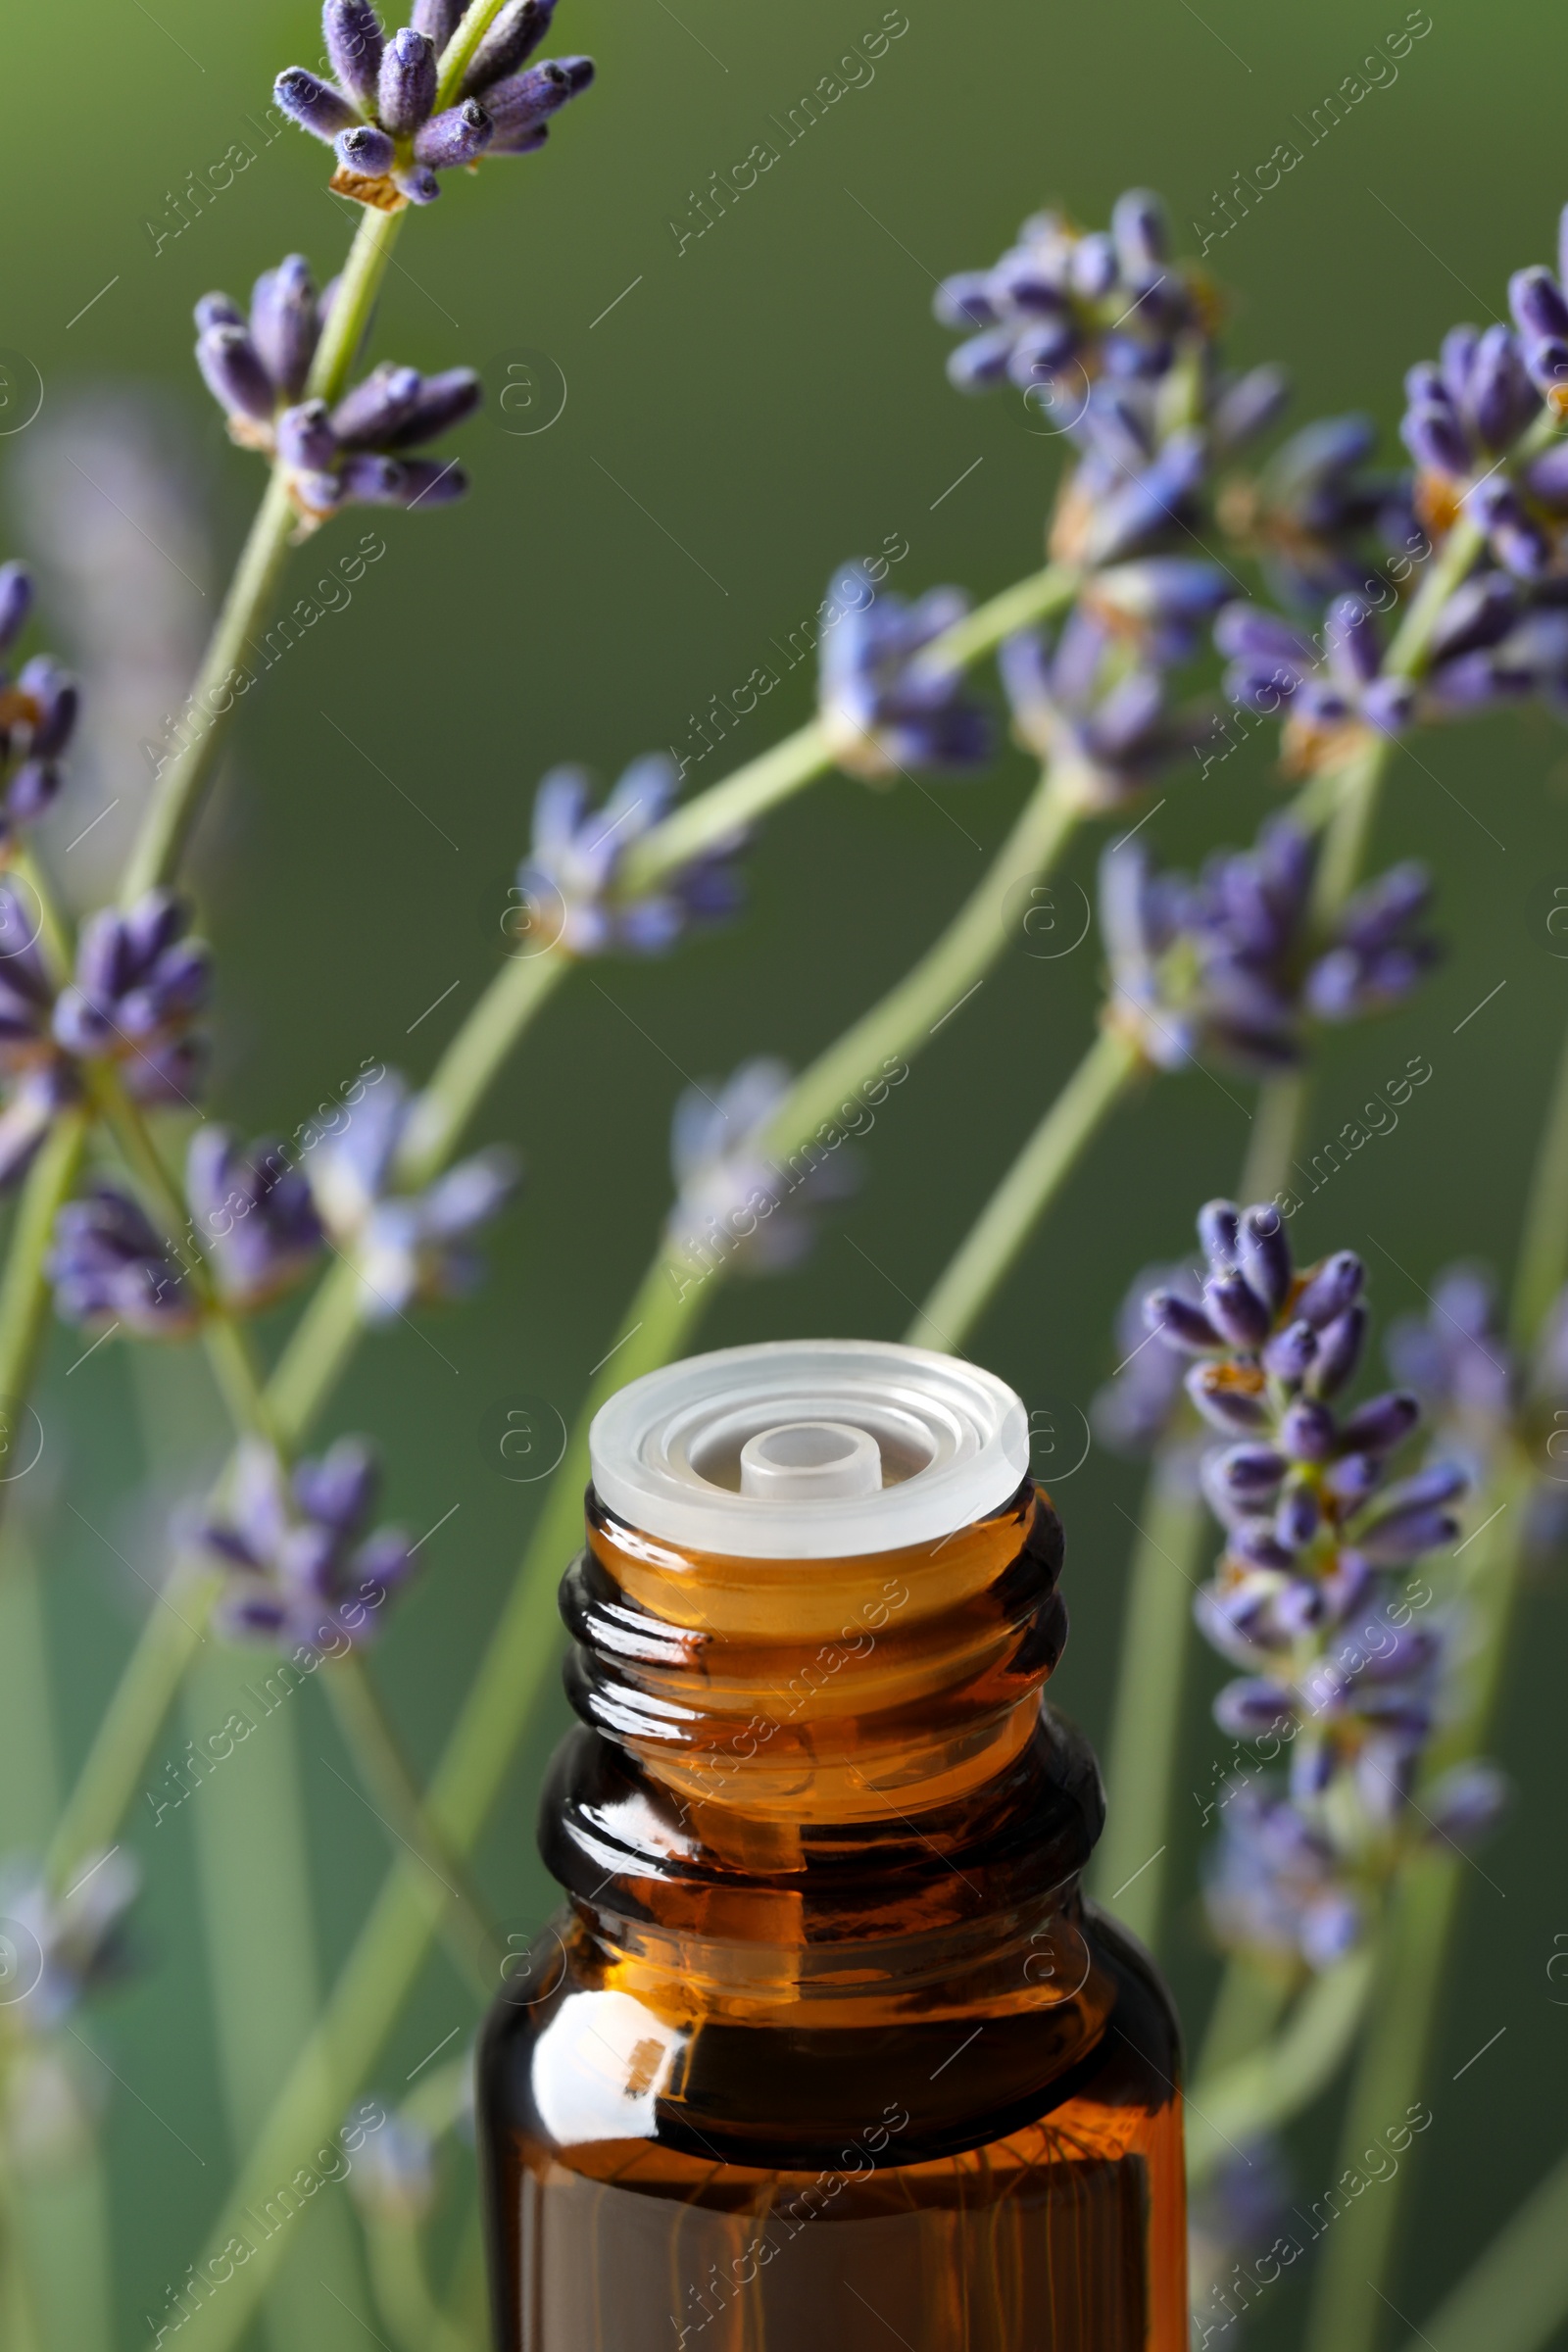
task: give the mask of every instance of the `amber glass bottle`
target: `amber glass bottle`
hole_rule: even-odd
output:
[[[570,1899],[492,2011],[480,2062],[480,2119],[499,2352],[1182,2352],[1187,2336],[1179,2042],[1168,1999],[1147,1957],[1082,1897],[1078,1881],[1103,1813],[1094,1757],[1041,1698],[1065,1638],[1059,1521],[1027,1474],[1027,1417],[1004,1384],[950,1358],[896,1347],[826,1343],[731,1349],[668,1368],[621,1391],[595,1422],[587,1546],[564,1577],[569,1694],[582,1723],[559,1752],[542,1809],[542,1851]]]

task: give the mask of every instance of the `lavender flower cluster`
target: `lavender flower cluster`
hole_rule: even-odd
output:
[[[1127,838],[1102,858],[1101,913],[1111,973],[1105,1020],[1133,1038],[1144,1059],[1153,1068],[1172,1069],[1214,1059],[1252,1076],[1297,1066],[1305,1057],[1311,1023],[1344,1023],[1395,1005],[1408,995],[1437,956],[1436,945],[1421,926],[1432,896],[1427,871],[1413,860],[1397,866],[1354,893],[1338,913],[1326,938],[1311,925],[1315,845],[1299,826],[1282,815],[1266,822],[1252,851],[1216,853],[1197,879],[1157,870],[1146,842]]]
[[[74,681],[53,656],[39,653],[27,661],[14,679],[4,664],[26,626],[32,609],[33,589],[30,573],[18,562],[0,564],[0,857],[21,828],[35,822],[52,806],[62,783],[61,760],[70,743],[77,718],[78,691]]]
[[[1203,1488],[1226,1532],[1225,1551],[1196,1609],[1204,1637],[1244,1674],[1220,1691],[1214,1716],[1231,1736],[1292,1748],[1288,1787],[1244,1783],[1230,1790],[1206,1891],[1210,1920],[1226,1944],[1326,1967],[1354,1945],[1396,1857],[1428,1837],[1460,1842],[1489,1827],[1502,1803],[1500,1777],[1487,1764],[1461,1765],[1412,1799],[1455,1659],[1456,1623],[1418,1624],[1407,1579],[1415,1563],[1458,1535],[1453,1507],[1471,1483],[1464,1463],[1442,1456],[1396,1477],[1392,1467],[1417,1432],[1422,1405],[1410,1390],[1394,1390],[1348,1408],[1341,1401],[1355,1377],[1365,1343],[1364,1266],[1348,1250],[1298,1272],[1277,1208],[1216,1201],[1198,1220],[1206,1268],[1197,1299],[1178,1287],[1151,1292],[1144,1312],[1159,1344],[1194,1359],[1184,1386],[1201,1417],[1229,1441],[1203,1458]]]
[[[412,22],[389,37],[369,0],[325,0],[321,27],[334,78],[326,79],[303,68],[289,68],[275,80],[275,102],[300,125],[335,148],[339,161],[330,185],[339,193],[386,212],[433,202],[441,192],[438,172],[477,163],[482,155],[522,155],[545,144],[551,119],[594,80],[593,61],[578,56],[527,65],[550,32],[558,0],[510,0],[479,44],[462,76],[453,103],[437,111],[441,57],[463,15],[463,0],[416,0]]]

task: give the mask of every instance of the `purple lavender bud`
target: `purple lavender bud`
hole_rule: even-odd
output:
[[[1341,936],[1345,944],[1364,956],[1371,956],[1393,943],[1399,932],[1430,906],[1434,888],[1427,868],[1416,860],[1402,862],[1357,892],[1348,903],[1341,921]]]
[[[221,326],[246,326],[246,316],[238,304],[228,295],[220,292],[215,292],[201,297],[194,308],[194,319],[201,333]]]
[[[396,160],[395,142],[388,133],[375,124],[359,124],[340,135],[336,143],[336,151],[342,164],[350,171],[365,178],[381,178],[389,173]]]
[[[1145,1320],[1151,1332],[1159,1332],[1169,1344],[1187,1352],[1206,1352],[1220,1349],[1224,1344],[1221,1333],[1199,1308],[1170,1289],[1159,1289],[1150,1294],[1144,1304]]]
[[[1526,484],[1532,496],[1556,513],[1568,512],[1568,442],[1558,441],[1531,462],[1525,473]],[[1503,625],[1495,634],[1501,636],[1516,608],[1511,602]],[[1482,643],[1495,642],[1494,638],[1487,637],[1474,641]],[[1457,601],[1457,596],[1449,601],[1449,608]],[[1499,575],[1485,575],[1494,579]]]
[[[291,1480],[296,1498],[308,1515],[348,1536],[355,1532],[374,1506],[380,1484],[380,1471],[374,1450],[366,1441],[349,1438],[339,1440],[322,1458],[299,1463]]]
[[[1339,1252],[1326,1259],[1311,1274],[1295,1302],[1294,1314],[1320,1330],[1337,1318],[1358,1298],[1364,1284],[1365,1272],[1363,1263],[1355,1253],[1347,1250]]]
[[[1320,1523],[1320,1507],[1316,1491],[1306,1482],[1294,1482],[1288,1485],[1277,1505],[1274,1521],[1274,1531],[1280,1545],[1293,1552],[1302,1550],[1311,1543]]]
[[[1390,1508],[1443,1503],[1456,1499],[1466,1494],[1474,1483],[1469,1471],[1458,1461],[1446,1460],[1436,1462],[1385,1490],[1384,1500]]]
[[[1538,266],[1516,271],[1508,279],[1509,308],[1522,334],[1539,339],[1568,338],[1568,304],[1564,300],[1562,290],[1548,270]]]
[[[1494,1829],[1506,1809],[1511,1791],[1506,1776],[1491,1763],[1476,1761],[1455,1766],[1423,1794],[1422,1809],[1437,1837],[1462,1846],[1479,1840]]]
[[[292,399],[303,390],[318,336],[316,289],[309,266],[304,257],[295,253],[256,280],[250,317],[251,339],[272,382]]]
[[[410,413],[419,395],[422,380],[415,368],[384,362],[345,395],[331,414],[331,431],[337,443],[347,449],[375,449],[383,447]]]
[[[548,35],[557,0],[509,0],[479,45],[464,80],[464,94],[483,94],[489,84],[516,73]]]
[[[1368,1499],[1379,1488],[1383,1473],[1381,1460],[1372,1453],[1353,1453],[1345,1455],[1329,1467],[1325,1480],[1327,1488],[1348,1511]]]
[[[1078,331],[1072,319],[1062,318],[1037,324],[1026,329],[1013,343],[1005,370],[1013,383],[1023,391],[1035,384],[1048,382],[1060,371],[1072,357],[1079,341]]]
[[[1396,1391],[1382,1395],[1357,1407],[1344,1423],[1341,1435],[1344,1450],[1387,1453],[1403,1443],[1418,1425],[1421,1415],[1419,1401],[1411,1392]]]
[[[421,379],[417,394],[387,442],[390,448],[402,450],[435,439],[476,412],[483,398],[479,376],[469,368],[455,368]]]
[[[1213,1702],[1213,1718],[1220,1729],[1238,1740],[1259,1739],[1279,1730],[1291,1720],[1293,1709],[1291,1694],[1283,1687],[1264,1678],[1256,1677],[1231,1682],[1218,1692]]]
[[[282,111],[307,130],[330,145],[340,132],[350,128],[360,120],[355,107],[339,88],[302,68],[291,68],[278,74],[274,84],[274,99]]]
[[[433,109],[437,92],[437,57],[430,41],[411,27],[403,27],[387,44],[380,65],[377,113],[382,125],[396,137],[409,136],[426,121]],[[333,128],[347,127],[346,122]]]
[[[483,105],[494,125],[494,145],[510,151],[514,138],[531,131],[562,108],[573,94],[569,77],[560,61],[549,61],[494,82],[483,91]]]
[[[990,292],[991,272],[972,270],[954,274],[940,283],[933,301],[933,313],[939,323],[951,329],[963,331],[992,326],[998,322],[998,312]]]
[[[1418,696],[1414,681],[1403,677],[1389,676],[1376,678],[1368,684],[1360,698],[1360,714],[1367,724],[1383,734],[1396,737],[1408,728],[1414,716]]]
[[[394,184],[412,205],[423,207],[437,201],[441,193],[440,182],[435,172],[426,166],[411,164],[407,166],[395,165],[390,174]]]
[[[1290,399],[1290,381],[1282,368],[1267,365],[1255,367],[1223,393],[1211,412],[1210,429],[1219,448],[1231,451],[1268,430],[1280,417]]]
[[[1271,1202],[1250,1206],[1241,1221],[1242,1268],[1250,1285],[1273,1316],[1278,1312],[1287,1298],[1293,1278],[1292,1255],[1281,1213]]]
[[[1540,405],[1523,368],[1516,338],[1507,326],[1499,322],[1488,327],[1480,337],[1471,370],[1468,406],[1477,432],[1490,451],[1500,452],[1516,437]]]
[[[1156,193],[1134,188],[1123,193],[1112,207],[1109,225],[1120,274],[1135,288],[1160,275],[1169,262],[1170,234],[1165,209]]]
[[[1315,1360],[1318,1345],[1317,1335],[1310,1324],[1297,1319],[1273,1335],[1261,1350],[1262,1366],[1269,1376],[1288,1388],[1299,1386]]]
[[[451,38],[464,13],[464,0],[416,0],[411,15],[412,27],[428,40],[439,57]]]
[[[1520,599],[1515,583],[1505,574],[1492,569],[1474,576],[1449,596],[1434,627],[1432,641],[1433,659],[1439,661],[1500,641],[1517,617]],[[1568,502],[1568,465],[1559,467],[1562,496]],[[1568,443],[1546,453],[1549,458],[1568,459]]]
[[[1441,345],[1439,365],[1424,363],[1405,376],[1405,389],[1411,402],[1434,400],[1446,404],[1456,413],[1465,402],[1480,332],[1473,324],[1459,324],[1446,332]]]
[[[350,455],[339,476],[345,496],[363,503],[405,507],[445,505],[466,494],[469,479],[460,466],[416,459],[398,460],[364,452]]]
[[[469,98],[434,117],[415,134],[414,151],[416,162],[435,170],[463,167],[474,162],[491,140],[494,126],[490,117],[476,100]]]
[[[1216,1277],[1205,1286],[1204,1304],[1208,1318],[1234,1347],[1250,1350],[1260,1347],[1268,1335],[1271,1318],[1268,1309],[1240,1272]]]
[[[1115,248],[1111,237],[1102,232],[1094,232],[1080,238],[1072,251],[1069,268],[1072,289],[1089,302],[1101,299],[1108,293],[1116,281],[1117,264]]]
[[[1458,1521],[1439,1508],[1416,1506],[1380,1517],[1357,1534],[1358,1548],[1376,1565],[1384,1567],[1408,1563],[1425,1552],[1451,1542],[1458,1533]]]
[[[1240,1261],[1240,1213],[1234,1202],[1216,1198],[1203,1205],[1198,1213],[1197,1226],[1199,1240],[1211,1268],[1217,1273],[1235,1271]]]
[[[195,346],[198,365],[210,390],[227,415],[243,415],[263,422],[270,422],[276,403],[274,387],[247,331],[238,327],[220,327],[204,331]]]
[[[4,817],[12,823],[31,824],[44,814],[57,798],[63,779],[62,770],[51,760],[28,759],[18,767],[5,791]]]
[[[1334,1416],[1322,1402],[1309,1398],[1297,1398],[1288,1408],[1280,1424],[1279,1441],[1282,1448],[1296,1460],[1321,1463],[1334,1451],[1338,1433]]]
[[[25,566],[16,561],[0,566],[0,654],[9,650],[25,625],[33,600],[31,577]]]
[[[1004,326],[972,337],[949,354],[945,368],[950,380],[958,391],[976,393],[990,389],[1006,378],[1014,341],[1013,329]]]
[[[37,707],[31,729],[30,752],[39,759],[51,760],[64,750],[74,730],[79,706],[79,689],[70,674],[51,655],[36,656],[24,666],[17,681],[18,689]]]
[[[1022,313],[1058,319],[1070,318],[1070,306],[1057,274],[1047,259],[1031,246],[1019,246],[1004,254],[989,272],[978,273],[993,315]],[[962,318],[950,322],[960,325],[989,323],[987,318]]]
[[[1259,1387],[1250,1386],[1234,1365],[1207,1363],[1193,1366],[1185,1377],[1186,1390],[1200,1412],[1213,1426],[1228,1435],[1245,1435],[1267,1427],[1271,1417],[1267,1400]]]
[[[278,457],[287,465],[312,471],[328,468],[337,457],[337,445],[323,401],[314,400],[288,409],[278,419],[275,429],[275,444]]]
[[[1353,1375],[1364,1344],[1367,1318],[1364,1306],[1357,1302],[1321,1328],[1318,1354],[1306,1382],[1314,1395],[1326,1398],[1336,1396]]]
[[[324,0],[322,23],[325,49],[336,77],[366,111],[374,110],[385,38],[381,21],[368,0]]]
[[[1289,1466],[1284,1455],[1270,1446],[1240,1444],[1211,1457],[1205,1467],[1218,1492],[1240,1502],[1260,1502],[1272,1499],[1285,1477]]]
[[[252,1309],[280,1296],[303,1275],[322,1246],[323,1235],[306,1180],[291,1164],[276,1139],[263,1139],[245,1153],[229,1130],[208,1124],[197,1130],[188,1152],[186,1189],[195,1230],[216,1272],[222,1296],[233,1303]]]
[[[177,1336],[193,1328],[199,1313],[189,1285],[138,1204],[119,1188],[100,1182],[82,1199],[68,1203],[57,1215],[47,1269],[60,1314],[70,1322],[120,1324],[143,1336]]]
[[[1471,456],[1462,428],[1450,409],[1434,403],[1415,407],[1405,413],[1400,424],[1400,437],[1419,466],[1446,475],[1463,478],[1471,472]]]
[[[1546,341],[1528,343],[1525,353],[1525,364],[1531,379],[1544,396],[1560,398],[1568,379],[1568,341],[1553,339]]]

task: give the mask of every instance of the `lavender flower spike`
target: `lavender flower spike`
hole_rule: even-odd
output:
[[[932,590],[912,605],[879,588],[866,565],[846,565],[831,582],[820,651],[820,715],[839,766],[876,784],[918,769],[959,770],[981,764],[990,755],[993,731],[986,711],[968,696],[962,669],[924,651],[968,611],[967,599],[955,589]]]
[[[367,1088],[343,1134],[317,1146],[307,1158],[306,1171],[320,1221],[335,1244],[354,1259],[361,1281],[361,1313],[372,1324],[393,1319],[417,1302],[453,1298],[470,1292],[483,1276],[483,1260],[472,1244],[512,1196],[519,1179],[515,1154],[501,1146],[480,1152],[441,1176],[421,1194],[396,1191],[396,1157],[416,1105],[401,1075],[386,1070]]]
[[[39,946],[34,911],[8,877],[0,877],[0,1082],[4,1088],[4,1104],[0,1111],[0,1192],[11,1188],[26,1172],[59,1111],[80,1095],[77,1076],[54,1041],[51,1024],[54,1001],[53,983]]]
[[[65,1320],[89,1326],[122,1327],[143,1338],[181,1338],[196,1329],[200,1308],[189,1281],[137,1203],[116,1186],[101,1182],[60,1210],[45,1269],[54,1288],[57,1310]]]
[[[672,1260],[692,1269],[690,1279],[701,1280],[717,1266],[734,1264],[758,1273],[780,1271],[799,1262],[809,1251],[815,1236],[811,1209],[853,1190],[858,1171],[841,1147],[838,1157],[818,1160],[804,1176],[769,1159],[761,1144],[769,1123],[791,1087],[788,1066],[771,1057],[758,1057],[741,1064],[726,1082],[689,1088],[677,1102],[671,1129],[671,1162],[677,1193],[665,1226],[665,1247]]]
[[[167,891],[152,891],[127,911],[104,908],[85,923],[79,941],[74,981],[63,991],[54,1008],[53,1024],[56,1041],[73,1055],[121,1063],[127,1088],[142,1102],[191,1102],[199,1083],[204,1048],[193,1027],[211,993],[211,954],[205,943],[187,935],[191,912],[184,902]]]
[[[537,150],[548,136],[548,119],[594,80],[593,61],[576,57],[524,66],[550,30],[556,0],[508,0],[468,64],[456,103],[437,113],[439,59],[463,12],[455,0],[416,0],[411,24],[387,37],[369,0],[324,0],[323,35],[335,81],[294,67],[278,76],[274,93],[279,107],[304,128],[337,148],[338,165],[330,183],[337,193],[388,213],[432,202],[440,194],[440,172],[474,165],[484,153],[516,155]]]
[[[630,853],[667,813],[679,781],[674,766],[663,755],[650,755],[629,765],[602,807],[590,808],[588,777],[577,767],[558,767],[543,778],[535,798],[532,846],[518,869],[514,894],[525,953],[556,946],[577,957],[615,952],[646,956],[664,953],[688,930],[724,918],[739,906],[741,892],[735,861],[750,837],[741,832],[722,840],[641,894],[628,894],[619,882]]]
[[[229,1129],[204,1124],[191,1140],[187,1160],[187,1192],[195,1232],[215,1271],[220,1292],[230,1304],[249,1309],[270,1302],[301,1279],[322,1248],[324,1237],[307,1180],[290,1162],[276,1139],[262,1139],[246,1152]]]
[[[254,1441],[241,1447],[224,1505],[198,1529],[197,1543],[228,1576],[217,1612],[220,1623],[233,1638],[270,1642],[281,1648],[341,1655],[345,1647],[363,1644],[379,1629],[381,1608],[412,1575],[416,1547],[402,1531],[388,1527],[366,1533],[380,1482],[372,1449],[362,1440],[344,1439],[319,1459],[299,1462],[290,1477],[271,1448]]]

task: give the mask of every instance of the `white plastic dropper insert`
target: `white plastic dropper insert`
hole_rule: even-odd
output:
[[[981,1368],[937,1352],[888,1343],[814,1341],[763,1344],[715,1351],[671,1364],[627,1385],[598,1412],[590,1432],[591,1476],[599,1497],[612,1512],[650,1537],[695,1550],[760,1559],[855,1557],[939,1541],[1004,1504],[1029,1470],[1029,1416],[1014,1391]]]

